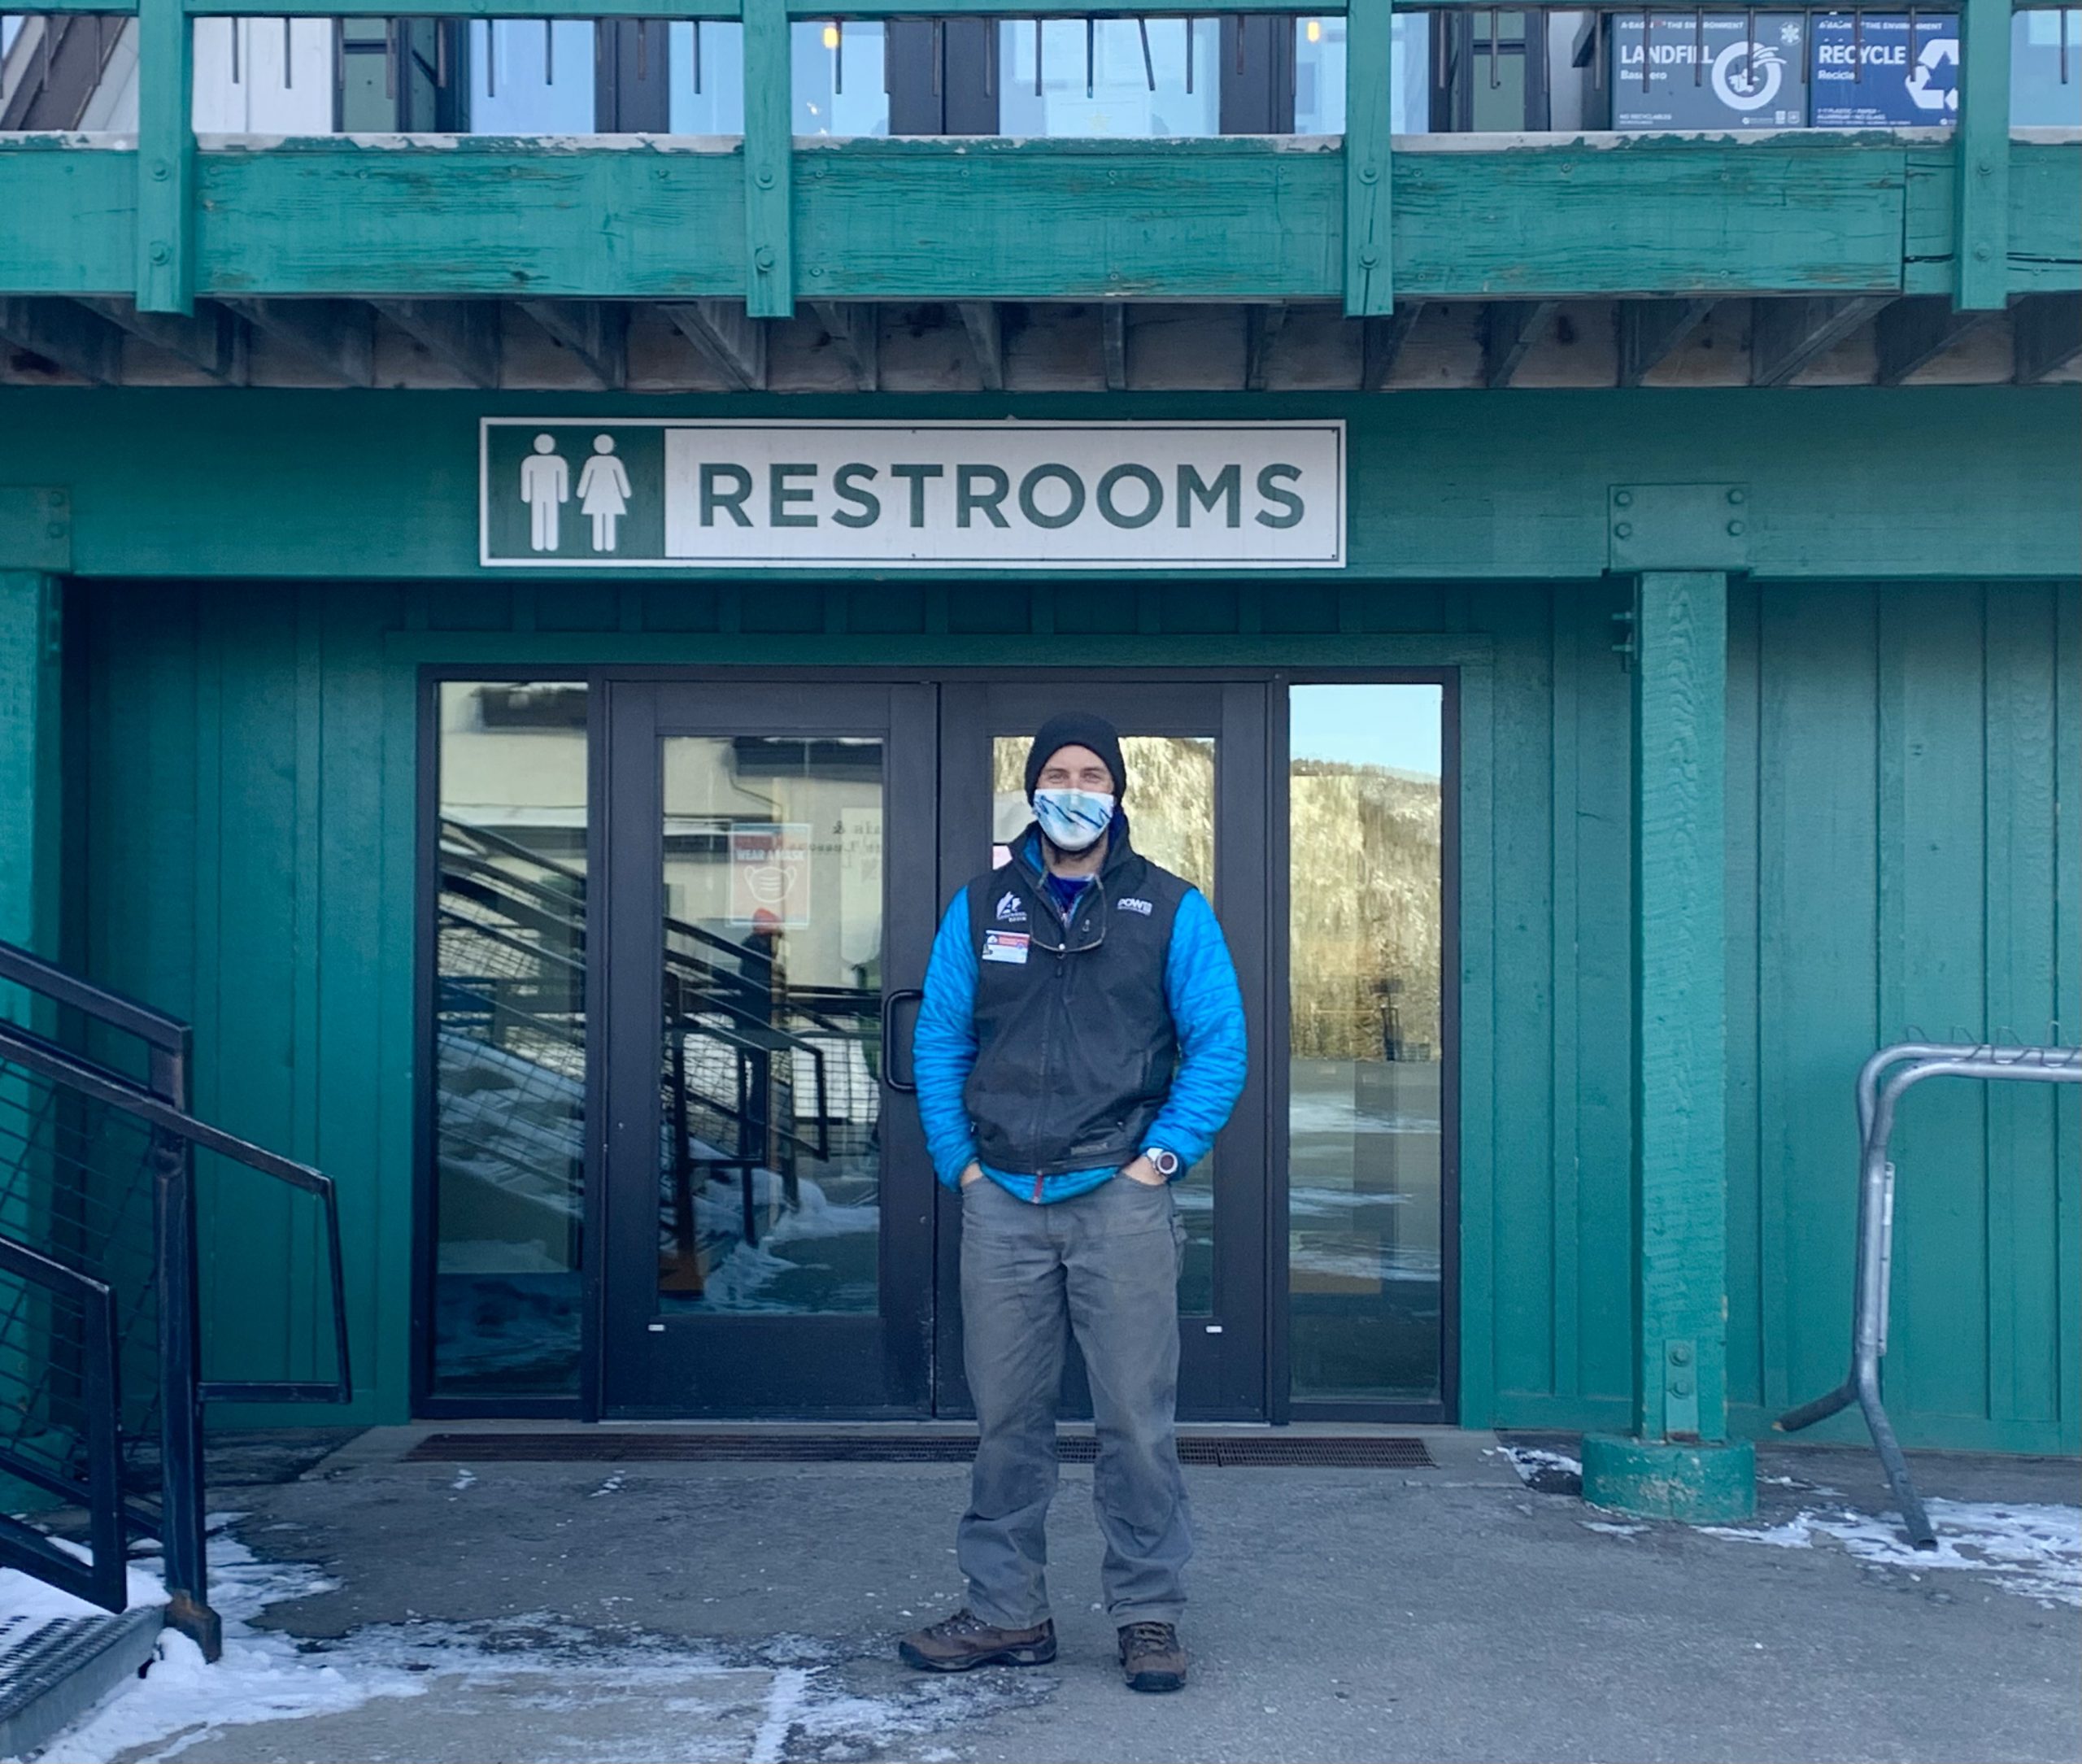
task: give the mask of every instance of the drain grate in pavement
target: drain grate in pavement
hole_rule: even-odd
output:
[[[977,1444],[973,1434],[895,1435],[838,1432],[627,1432],[590,1430],[548,1434],[490,1431],[433,1434],[420,1440],[407,1455],[408,1461],[445,1462],[633,1462],[965,1463],[973,1459]],[[1412,1437],[1368,1435],[1181,1435],[1178,1445],[1182,1462],[1200,1466],[1418,1469],[1435,1467],[1423,1440]],[[1091,1463],[1096,1458],[1095,1440],[1074,1435],[1059,1440],[1059,1457],[1065,1463]]]

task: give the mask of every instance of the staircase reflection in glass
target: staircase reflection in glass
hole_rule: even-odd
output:
[[[664,740],[664,883],[658,1300],[661,1311],[752,1313],[871,1313],[878,1309],[880,1198],[878,1030],[882,991],[883,743],[875,738],[674,736]]]
[[[440,687],[440,810],[436,958],[434,1098],[438,1222],[430,1392],[442,1397],[577,1396],[578,1373],[584,1152],[586,765],[586,687],[571,683],[448,682]]]

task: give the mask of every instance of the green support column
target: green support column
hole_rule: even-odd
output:
[[[1634,624],[1634,1309],[1636,1357],[1632,1434],[1586,1436],[1583,1459],[1585,1499],[1631,1514],[1705,1522],[1739,1518],[1754,1510],[1754,1455],[1749,1443],[1726,1441],[1727,1256],[1725,912],[1724,894],[1727,577],[1723,573],[1660,571],[1640,574]]]
[[[743,150],[747,181],[745,207],[749,277],[746,294],[747,314],[754,318],[782,318],[793,316],[795,276],[792,243],[792,90],[791,22],[783,0],[747,0],[743,11]]]
[[[1344,310],[1348,316],[1385,316],[1393,307],[1392,99],[1393,75],[1392,0],[1352,0],[1347,18],[1347,117],[1344,147],[1345,174]]]
[[[137,116],[135,298],[139,311],[185,315],[194,311],[193,211],[194,138],[189,116],[193,75],[192,25],[182,0],[139,0],[137,32]]]
[[[58,953],[59,891],[59,586],[56,578],[42,573],[0,570],[0,938],[49,956]],[[23,1021],[11,989],[0,987],[0,1014]]]
[[[1962,310],[1999,310],[2006,304],[2010,289],[2009,257],[2010,211],[2009,192],[2012,8],[2009,0],[1964,0],[1960,11],[1959,111],[1955,133],[1957,251],[1954,307]]]

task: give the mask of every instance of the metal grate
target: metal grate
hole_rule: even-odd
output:
[[[435,1434],[424,1439],[407,1454],[408,1461],[469,1462],[641,1462],[967,1463],[975,1456],[976,1438],[968,1434],[894,1435],[847,1433],[753,1432],[627,1433],[588,1429],[583,1431],[535,1434],[486,1431]],[[1178,1441],[1182,1462],[1199,1466],[1421,1469],[1435,1467],[1423,1440],[1407,1436],[1186,1435]],[[1087,1435],[1065,1435],[1059,1440],[1059,1455],[1064,1463],[1091,1463],[1096,1457],[1096,1442]]]

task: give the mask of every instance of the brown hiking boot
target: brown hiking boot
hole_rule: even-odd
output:
[[[915,1669],[944,1672],[961,1671],[990,1665],[1030,1666],[1046,1663],[1056,1658],[1056,1642],[1052,1619],[1032,1628],[1018,1630],[995,1627],[963,1608],[947,1618],[903,1638],[899,1644],[899,1658]]]
[[[1155,1622],[1137,1622],[1122,1626],[1118,1631],[1120,1660],[1128,1688],[1139,1692],[1169,1692],[1184,1688],[1188,1660],[1173,1624]]]

